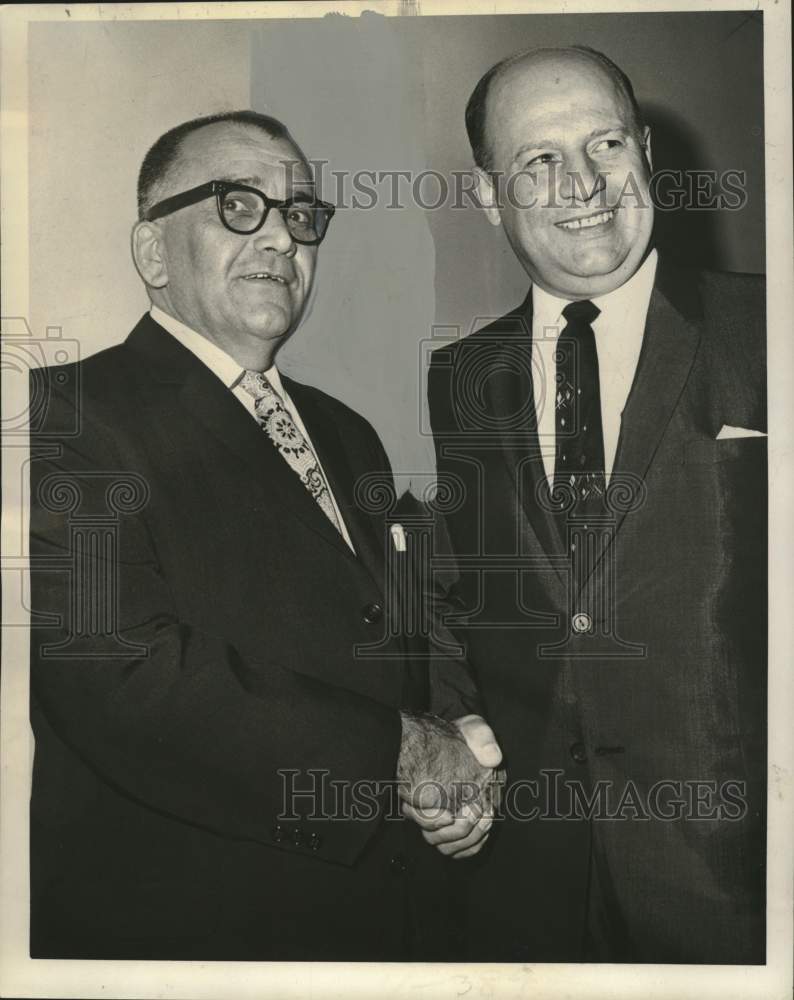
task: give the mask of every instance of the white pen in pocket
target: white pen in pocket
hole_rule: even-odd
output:
[[[393,524],[390,529],[396,552],[406,552],[406,534],[401,524]]]

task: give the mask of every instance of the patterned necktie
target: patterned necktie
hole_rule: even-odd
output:
[[[239,385],[254,398],[256,418],[277,450],[296,474],[336,529],[341,533],[341,529],[325,478],[309,443],[294,421],[279,395],[273,388],[264,374],[253,371],[245,371]]]
[[[589,299],[570,303],[562,312],[568,323],[559,336],[557,349],[555,411],[556,449],[554,484],[564,495],[573,490],[576,500],[573,512],[580,516],[597,513],[604,510],[605,470],[598,360],[595,337],[591,324],[601,312]]]

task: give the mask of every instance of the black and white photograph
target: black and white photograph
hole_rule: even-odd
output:
[[[694,997],[783,998],[791,996],[794,901],[792,752],[794,311],[790,9],[774,0],[754,4],[373,2],[9,5],[2,10],[2,742],[0,746],[0,995],[24,997]]]

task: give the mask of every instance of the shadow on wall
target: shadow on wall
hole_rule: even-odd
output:
[[[646,119],[651,128],[653,169],[657,181],[654,238],[661,252],[683,264],[719,270],[732,270],[729,224],[726,214],[743,197],[736,174],[708,157],[707,144],[682,114],[677,114],[665,106],[651,104],[645,107]]]

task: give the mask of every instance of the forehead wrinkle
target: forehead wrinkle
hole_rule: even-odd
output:
[[[258,175],[239,175],[234,172],[224,172],[216,179],[231,183],[237,183],[250,186],[261,186],[263,182],[262,178]]]
[[[534,75],[541,85],[559,87],[560,108],[550,111],[547,117],[555,122],[566,101],[570,100],[571,87],[590,88],[597,82],[610,95],[612,102],[611,114],[617,112],[622,120],[621,127],[631,134],[638,132],[629,99],[617,82],[598,61],[585,54],[569,50],[541,49],[507,65],[493,81],[487,98],[484,133],[485,144],[491,151],[495,150],[501,125],[510,124],[509,115],[514,111],[515,103],[508,98],[512,89],[524,85],[527,75]],[[603,107],[594,106],[589,109],[590,113],[604,113]],[[508,107],[500,113],[494,105],[498,102]],[[552,96],[549,90],[543,100],[548,100]],[[538,79],[537,74],[545,71],[545,75]],[[531,98],[528,103],[531,112],[532,104]]]
[[[232,172],[220,175],[215,179],[232,184],[237,184],[258,189],[263,193],[267,194],[266,189],[269,185],[268,181],[259,175],[242,176]],[[302,194],[314,192],[314,181],[310,179],[298,179],[287,185],[285,196],[289,199],[295,192]]]
[[[619,133],[628,134],[630,130],[629,126],[625,123],[620,122],[592,129],[588,133],[576,139],[586,142],[598,137],[614,133]],[[551,147],[563,144],[560,135],[556,137],[548,137],[537,139],[533,138],[526,142],[522,143],[516,153],[517,156],[531,149],[543,147]]]
[[[311,183],[311,169],[302,151],[291,140],[271,137],[265,132],[250,126],[227,125],[210,125],[187,136],[181,144],[167,179],[205,168],[217,179],[227,179],[246,183],[242,175],[263,184],[272,179],[271,171],[285,170],[292,180],[300,174],[299,183]],[[267,177],[255,169],[260,164],[266,168]],[[239,164],[239,174],[235,175],[235,163]]]

